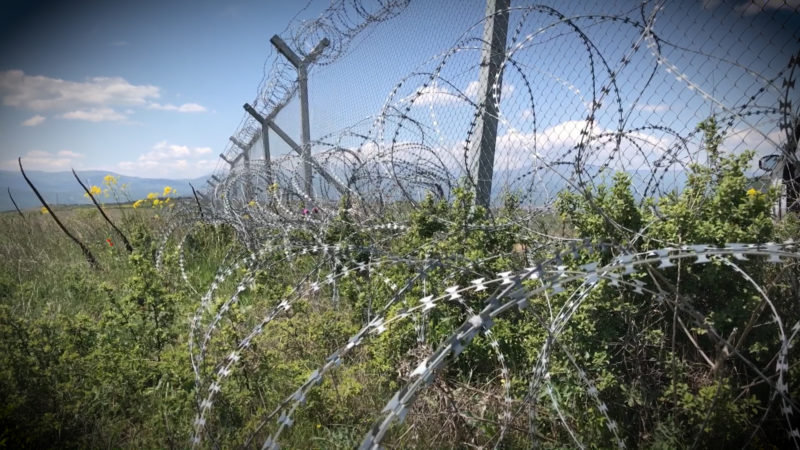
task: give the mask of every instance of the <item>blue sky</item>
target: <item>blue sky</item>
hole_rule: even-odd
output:
[[[0,167],[14,170],[16,157],[21,155],[28,168],[46,170],[105,169],[138,176],[192,177],[207,174],[216,166],[218,154],[241,118],[243,102],[253,100],[262,72],[269,36],[283,30],[302,5],[286,2],[151,1],[78,1],[5,1],[0,16]]]
[[[268,38],[282,32],[306,3],[282,1],[87,1],[58,2],[11,0],[0,12],[0,168],[16,170],[16,156],[22,156],[27,168],[43,170],[102,169],[135,176],[185,178],[206,175],[221,165],[218,154],[231,146],[227,138],[235,133],[243,118],[242,104],[253,100],[273,52]],[[463,36],[481,36],[482,0],[413,1],[399,17],[366,30],[342,59],[311,72],[311,136],[317,138],[377,113],[397,82],[413,72],[422,72],[403,85],[394,100],[400,103],[413,96],[437,65],[436,55],[450,48]],[[692,51],[666,46],[663,55],[703,89],[729,107],[739,105],[765,83],[728,61],[740,61],[750,69],[773,76],[786,64],[798,31],[798,15],[787,12],[785,3],[768,0],[766,12],[748,13],[749,4],[743,1],[667,1],[654,30],[663,38]],[[553,21],[551,16],[531,14],[520,24],[520,15],[513,16],[511,28],[535,36],[525,48],[514,53],[535,93],[537,129],[532,128],[532,108],[519,72],[505,74],[498,166],[528,164],[532,141],[536,137],[541,152],[562,148],[579,136],[592,83],[588,76],[588,59],[582,44],[562,25],[541,34],[539,27]],[[721,109],[660,66],[649,87],[644,84],[655,63],[652,55],[643,48],[619,75],[621,102],[630,115],[626,129],[662,124],[684,134],[708,115]],[[453,87],[468,93],[478,76],[479,52],[467,40],[463,50],[449,60],[439,75],[453,85],[439,84],[414,104],[411,113],[432,132],[425,143],[441,145],[444,154],[459,145],[466,133],[472,111],[453,102]],[[595,27],[590,20],[579,21],[613,67],[637,38],[636,29],[612,21]],[[734,132],[749,133],[731,147],[763,146],[763,153],[774,150],[750,125],[779,140],[775,118],[756,117],[734,124]],[[571,4],[554,1],[549,2],[570,14],[602,13],[638,15],[635,2],[625,1]],[[615,104],[609,100],[597,115],[598,131],[614,130],[618,116]],[[295,101],[277,117],[277,122],[299,141],[297,109]],[[641,142],[667,146],[670,138],[656,132],[639,132]],[[329,2],[315,0],[300,15],[301,20],[316,18]],[[692,50],[701,50],[723,59],[699,57]],[[289,149],[273,142],[273,156]],[[763,101],[774,104],[775,94],[767,94]],[[516,6],[530,3],[512,0]],[[608,82],[602,72],[599,83]]]

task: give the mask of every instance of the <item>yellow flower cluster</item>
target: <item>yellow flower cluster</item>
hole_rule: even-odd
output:
[[[168,196],[171,195],[177,194],[176,190],[170,186],[165,186],[161,195],[155,192],[151,192],[147,194],[146,199],[142,199],[138,200],[133,204],[133,208],[140,208],[145,201],[150,201],[152,207],[157,207],[162,208],[166,205],[170,205],[168,206],[173,208],[174,204],[170,204],[171,198]]]
[[[89,194],[90,192],[92,196],[96,196],[102,193],[102,189],[99,187],[95,185],[94,185],[89,188],[89,193],[84,193],[84,197],[89,198]]]
[[[114,177],[114,176],[109,174],[104,177],[103,183],[108,187],[115,186],[116,186],[118,182],[118,177]]]
[[[49,212],[46,207],[42,206],[41,210],[40,208],[41,214],[49,214]]]
[[[750,188],[746,193],[747,196],[752,199],[752,198],[756,198],[764,194],[762,192],[757,190],[754,188]]]

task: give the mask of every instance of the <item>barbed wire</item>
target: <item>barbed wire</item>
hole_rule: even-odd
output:
[[[683,188],[694,165],[713,165],[715,150],[734,155],[750,149],[769,167],[753,173],[784,187],[780,211],[796,210],[797,194],[785,173],[797,173],[797,137],[800,125],[795,76],[799,62],[800,11],[796,2],[745,3],[735,7],[708,1],[682,9],[671,3],[643,1],[633,9],[628,2],[591,5],[517,5],[476,22],[449,48],[398,80],[372,116],[312,140],[313,198],[304,190],[304,158],[292,154],[241,164],[225,164],[201,200],[206,222],[231,226],[243,248],[230,251],[205,290],[191,282],[184,265],[184,241],[200,227],[195,208],[179,207],[162,243],[177,242],[181,279],[201,298],[191,321],[189,344],[197,398],[192,444],[197,447],[213,437],[218,400],[247,355],[258,358],[251,346],[277,322],[289,316],[296,303],[312,300],[337,306],[339,285],[352,276],[385,296],[365,313],[364,324],[341,346],[336,346],[311,374],[279,403],[261,411],[244,443],[275,449],[314,390],[363,346],[412,322],[419,352],[408,354],[398,388],[364,435],[360,448],[371,449],[398,437],[392,431],[434,386],[436,381],[477,338],[486,340],[495,358],[502,389],[481,390],[484,408],[491,408],[498,428],[470,445],[498,448],[511,434],[532,444],[542,440],[541,417],[552,415],[574,445],[584,447],[587,438],[565,417],[555,378],[568,376],[552,368],[554,358],[562,358],[604,423],[614,444],[622,448],[636,440],[619,420],[623,407],[606,403],[597,381],[571,349],[567,333],[581,307],[605,285],[646,300],[641,303],[685,327],[690,324],[738,363],[750,381],[766,386],[771,396],[763,420],[776,400],[791,443],[800,447],[800,435],[794,418],[799,409],[789,390],[789,352],[800,330],[798,317],[784,316],[752,272],[765,263],[796,268],[800,254],[796,243],[678,243],[658,241],[646,228],[631,231],[613,220],[596,199],[599,186],[609,184],[615,172],[627,172],[640,208]],[[521,205],[512,221],[535,247],[521,252],[528,269],[496,273],[486,272],[488,261],[521,256],[518,252],[473,258],[429,252],[426,256],[396,253],[390,243],[410,230],[409,213],[418,212],[427,195],[453,203],[459,187],[476,187],[479,150],[488,138],[495,143],[489,217],[494,215],[507,193],[516,195]],[[713,265],[752,286],[762,307],[768,310],[776,340],[771,361],[765,367],[725,336],[693,298],[675,289],[665,273],[676,265],[698,267]],[[332,42],[315,64],[332,65],[347,51],[355,36],[378,22],[401,19],[409,0],[365,2],[334,1],[315,21],[294,21],[282,35],[299,54],[307,56],[323,37]],[[629,242],[590,243],[535,228],[542,218],[551,217],[558,194],[567,191],[578,193],[611,226],[657,246],[640,252]],[[290,273],[292,290],[240,325],[248,330],[233,342],[217,335],[244,293],[253,289],[259,270]],[[495,322],[515,312],[531,314],[547,336],[530,368],[509,367],[502,342],[491,333]],[[289,102],[297,90],[295,70],[275,54],[254,103],[265,117]],[[481,99],[480,74],[485,46],[484,27],[501,14],[508,15],[509,31],[497,75],[488,85],[491,96]],[[433,313],[463,322],[439,342],[431,342],[425,324]],[[246,117],[235,133],[240,142],[255,143],[262,125]],[[332,244],[329,238],[343,212],[358,228]],[[489,138],[478,131],[488,111],[496,111],[497,133]],[[719,129],[714,151],[699,123],[713,119]],[[533,299],[565,298],[563,305],[546,311]],[[494,221],[479,231],[493,233],[510,225]],[[476,401],[453,402],[456,414]],[[231,161],[241,150],[229,146],[225,153]],[[349,239],[355,235],[368,237],[358,246]]]
[[[312,49],[325,37],[330,43],[315,60],[314,66],[329,65],[342,57],[358,34],[376,24],[391,19],[401,12],[408,4],[410,0],[335,0],[314,20],[301,20],[297,15],[280,34],[289,46],[302,57],[308,56]],[[259,84],[256,97],[252,102],[253,107],[264,116],[269,116],[284,107],[297,94],[297,71],[277,50],[269,47],[270,56],[266,60],[264,74]],[[257,138],[261,126],[248,114],[244,112],[241,122],[232,136],[241,142],[250,144]],[[222,154],[232,160],[241,151],[234,143],[228,143]],[[219,164],[216,173],[224,172],[227,167]],[[311,6],[309,2],[301,11]]]

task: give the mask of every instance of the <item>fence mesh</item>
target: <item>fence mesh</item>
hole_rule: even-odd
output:
[[[275,449],[315,389],[368,341],[388,332],[389,339],[405,339],[402,326],[410,323],[419,346],[404,359],[400,389],[375,411],[375,423],[362,429],[362,448],[390,445],[514,446],[559,439],[581,447],[594,441],[624,445],[648,442],[643,430],[619,421],[639,404],[609,405],[603,400],[601,374],[583,371],[584,356],[571,353],[567,330],[581,307],[609,282],[621,291],[644,294],[652,308],[666,308],[659,320],[694,324],[688,338],[702,334],[739,363],[747,382],[767,385],[770,405],[759,405],[762,421],[746,422],[752,444],[767,422],[787,432],[786,444],[799,445],[796,404],[787,386],[789,349],[800,329],[796,317],[782,317],[772,305],[770,290],[734,262],[759,257],[778,263],[800,258],[795,244],[748,245],[726,240],[689,245],[659,241],[660,247],[637,248],[657,222],[632,230],[618,220],[618,211],[603,208],[604,194],[618,173],[626,174],[637,205],[658,211],[658,200],[684,191],[697,167],[716,168],[725,157],[748,154],[751,198],[773,186],[780,192],[773,211],[776,217],[798,210],[798,91],[794,84],[800,61],[800,4],[794,1],[697,1],[512,2],[509,8],[491,9],[497,2],[334,1],[318,18],[295,21],[279,36],[303,58],[325,37],[331,42],[309,70],[311,158],[302,157],[297,70],[273,48],[253,106],[300,145],[293,149],[270,129],[271,163],[262,158],[261,124],[246,113],[233,135],[251,155],[246,165],[240,147],[230,142],[218,169],[214,185],[201,195],[206,219],[232,226],[249,250],[248,256],[224,266],[201,302],[191,326],[192,361],[199,397],[193,438],[196,445],[214,438],[218,397],[250,346],[298,301],[337,302],[348,275],[361,272],[369,280],[363,292],[379,292],[383,299],[366,310],[363,327],[340,345],[280,403],[259,411],[246,441]],[[409,228],[408,218],[432,196],[456,205],[462,189],[473,190],[488,180],[488,216],[493,217],[512,197],[520,204],[514,219],[472,232],[501,233],[504,227],[519,227],[536,241],[510,253],[523,256],[523,269],[489,273],[485,262],[510,255],[411,255],[397,253],[390,241]],[[775,344],[765,364],[718,330],[714,312],[680,298],[663,276],[675,265],[698,267],[712,263],[726,268],[764,300]],[[567,290],[565,303],[537,320],[548,333],[536,358],[525,367],[508,367],[511,345],[491,333],[496,319]],[[295,290],[242,325],[243,335],[234,345],[213,332],[254,281],[255,273],[268,267],[297,274]],[[577,193],[613,229],[634,232],[630,241],[586,242],[545,229],[563,192]],[[463,387],[456,396],[436,380],[476,338],[495,353],[494,377],[487,385]],[[607,435],[593,435],[561,412],[573,393],[600,414]],[[433,417],[447,430],[469,429],[469,439],[461,443],[413,441],[429,431]],[[361,245],[333,240],[343,210],[354,219]],[[566,364],[581,393],[559,391],[551,358]],[[429,321],[432,313],[458,323],[436,340]],[[179,242],[191,233],[196,213],[187,210],[174,229]],[[566,267],[566,255],[606,255],[596,262]],[[453,419],[440,418],[426,408],[437,402],[449,403]],[[492,29],[507,20],[499,52],[492,53]],[[235,287],[220,307],[210,300],[225,282]],[[313,166],[313,193],[304,190],[306,163]],[[715,399],[699,407],[710,421]],[[412,410],[410,428],[395,428]],[[634,272],[652,277],[650,282],[624,276]],[[423,284],[434,272],[441,285]],[[700,426],[689,441],[698,442],[704,432]],[[717,364],[710,362],[709,377],[715,377]]]
[[[519,193],[530,206],[547,206],[562,189],[582,189],[607,182],[615,171],[627,171],[640,198],[659,196],[683,186],[690,163],[708,164],[698,123],[715,119],[722,137],[721,148],[727,152],[755,151],[754,160],[773,155],[763,174],[779,178],[783,159],[794,160],[791,119],[798,20],[790,4],[738,5],[692,2],[660,8],[653,4],[632,5],[628,2],[558,6],[512,6],[508,12],[509,29],[498,77],[489,81],[492,98],[479,98],[484,21],[481,5],[446,4],[424,5],[391,2],[370,15],[352,5],[334,5],[315,21],[300,22],[285,34],[302,54],[318,36],[330,36],[334,42],[313,68],[310,82],[313,152],[320,161],[329,161],[331,152],[339,152],[332,174],[343,179],[390,177],[408,200],[417,201],[432,186],[440,186],[445,196],[462,179],[475,184],[480,136],[475,128],[487,109],[483,101],[493,102],[497,125],[491,198],[495,203],[502,192]],[[279,109],[276,122],[292,136],[299,137],[295,69],[276,53],[254,103],[265,115]],[[234,137],[260,150],[260,125],[246,114]],[[273,154],[296,154],[273,133],[271,144]],[[242,151],[231,143],[224,153],[231,160]],[[332,26],[328,22],[356,14],[347,25]],[[358,40],[364,30],[373,33]],[[398,53],[382,59],[384,52]]]

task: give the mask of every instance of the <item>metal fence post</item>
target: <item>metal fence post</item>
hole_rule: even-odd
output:
[[[274,113],[268,116],[262,116],[250,105],[246,103],[243,106],[245,110],[259,122],[264,127],[269,127],[293,150],[300,155],[303,156],[303,147],[297,143],[283,130],[272,120]],[[330,183],[343,195],[347,194],[349,189],[340,182],[323,167],[318,163],[312,159],[307,159],[306,162],[323,177],[326,181]]]
[[[789,120],[785,120],[785,127],[787,130],[787,139],[784,152],[783,183],[786,193],[786,212],[792,211],[796,212],[800,212],[800,152],[798,152],[798,139],[800,139],[800,120],[795,120],[793,125]]]
[[[310,128],[308,104],[308,77],[306,65],[302,64],[298,69],[299,98],[300,102],[301,122],[301,134],[302,156],[304,164],[304,175],[306,195],[313,199],[313,181],[310,160],[311,156],[310,139]]]
[[[266,182],[269,192],[269,189],[272,185],[274,183],[272,174],[271,159],[270,151],[269,134],[269,127],[263,124],[261,128],[262,132],[262,145],[263,151],[266,170]]]
[[[479,86],[480,104],[482,108],[481,115],[476,124],[475,144],[477,151],[476,204],[488,209],[490,204],[491,196],[494,160],[498,126],[497,105],[502,86],[502,77],[500,71],[506,45],[509,15],[510,0],[486,0],[486,21],[484,27],[483,43],[481,55]],[[498,94],[497,103],[493,97],[495,83]]]
[[[243,164],[245,171],[245,201],[247,202],[253,199],[253,190],[250,175],[250,150],[254,142],[255,138],[251,140],[248,144],[244,144],[234,137],[228,138],[242,151],[232,162],[223,157],[223,159],[231,165],[232,169],[241,158],[243,160]]]
[[[305,187],[305,193],[309,198],[313,199],[313,184],[311,159],[310,132],[308,97],[308,67],[321,53],[330,43],[327,38],[322,39],[305,59],[300,59],[278,35],[274,35],[270,41],[283,56],[297,69],[298,75],[299,94],[301,115],[301,137],[302,151],[301,155],[304,165]]]

